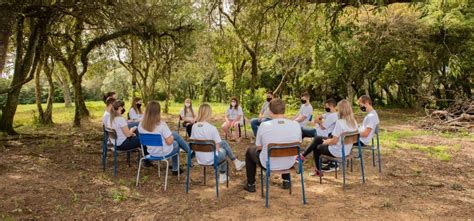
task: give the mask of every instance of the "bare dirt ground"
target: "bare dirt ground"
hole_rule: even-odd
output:
[[[245,171],[237,172],[231,164],[229,189],[220,184],[220,197],[216,198],[212,172],[208,169],[207,184],[203,185],[202,168],[196,167],[191,170],[191,185],[189,194],[185,194],[185,175],[178,181],[176,176],[169,176],[168,191],[163,191],[164,177],[158,177],[156,167],[143,169],[140,187],[135,187],[137,166],[134,162],[130,168],[127,164],[125,155],[119,156],[119,170],[117,178],[113,177],[113,157],[109,150],[107,170],[103,171],[101,165],[101,142],[102,136],[100,120],[96,119],[85,123],[81,130],[65,125],[57,125],[53,128],[29,129],[20,138],[0,137],[0,220],[15,219],[88,219],[185,220],[223,219],[230,220],[260,219],[265,220],[312,219],[370,219],[385,220],[456,219],[469,220],[474,218],[474,140],[471,135],[453,138],[446,138],[435,134],[419,135],[403,139],[414,144],[425,145],[441,144],[459,146],[448,151],[452,159],[445,161],[439,160],[420,150],[382,146],[382,174],[372,164],[371,154],[365,151],[366,184],[360,183],[360,162],[354,163],[354,173],[348,172],[347,189],[342,190],[342,173],[335,179],[333,173],[327,173],[321,185],[318,178],[308,176],[308,171],[313,168],[312,161],[305,162],[305,186],[308,205],[302,205],[300,178],[293,172],[293,195],[282,189],[278,175],[272,176],[270,192],[270,209],[265,209],[265,200],[260,195],[259,180],[257,176],[257,193],[248,193],[241,188],[245,180]],[[416,131],[412,119],[395,111],[389,116],[381,115],[383,131],[388,134],[401,128]],[[238,158],[243,159],[246,148],[252,144],[246,139],[239,143],[230,143]],[[176,125],[171,118],[167,118],[170,125]],[[221,123],[216,117],[214,123]]]

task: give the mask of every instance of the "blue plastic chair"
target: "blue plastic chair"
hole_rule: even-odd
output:
[[[364,166],[363,160],[362,149],[360,141],[360,136],[358,131],[354,131],[352,132],[348,132],[341,134],[340,140],[342,148],[341,153],[342,151],[342,157],[333,157],[325,155],[320,155],[319,162],[318,160],[319,168],[323,168],[322,167],[321,159],[323,158],[336,162],[336,167],[335,176],[337,179],[337,171],[338,163],[339,161],[342,165],[343,179],[343,189],[345,189],[346,177],[346,164],[349,159],[352,161],[353,157],[360,160],[361,168],[361,172],[362,182],[365,183]],[[358,152],[357,156],[352,156],[352,152],[348,155],[346,157],[345,149],[345,145],[348,144],[354,144],[356,141],[358,144]],[[322,178],[323,174],[321,171],[320,176],[320,182],[322,185]],[[352,170],[352,162],[351,164],[351,172]]]
[[[219,187],[218,189],[219,184],[218,180],[219,176],[218,169],[219,166],[225,163],[226,165],[226,174],[227,180],[226,187],[228,187],[229,181],[228,176],[229,170],[228,166],[227,159],[226,159],[221,162],[217,162],[216,145],[214,141],[212,140],[202,140],[190,139],[189,144],[189,146],[191,150],[188,154],[187,170],[186,183],[186,193],[190,192],[189,191],[189,184],[190,172],[191,166],[192,152],[212,152],[214,156],[214,160],[212,165],[206,165],[198,164],[204,167],[204,184],[206,184],[206,167],[213,167],[214,169],[215,176],[216,182],[216,194],[218,198],[219,196]]]
[[[139,148],[140,147],[134,148],[136,149],[124,150],[118,150],[116,140],[117,142],[117,135],[115,130],[110,128],[104,128],[105,133],[104,140],[105,146],[103,143],[103,163],[104,169],[105,171],[107,152],[107,141],[109,138],[113,139],[114,151],[114,175],[116,178],[117,174],[117,158],[119,153],[127,153],[127,161],[130,168],[130,156],[131,152],[137,152]],[[108,139],[106,141],[105,138],[106,138]]]
[[[107,155],[108,140],[109,141],[107,130],[106,132],[105,127],[103,124],[103,134],[102,151],[102,163],[103,169],[105,172],[106,167]]]
[[[145,155],[144,148],[144,146],[156,146],[158,147],[163,146],[163,142],[162,137],[160,134],[146,134],[141,133],[139,136],[141,146],[141,150],[142,156],[140,159],[139,164],[136,181],[136,186],[140,185],[139,184],[139,180],[141,167],[143,161],[146,160],[154,161],[158,161],[158,172],[159,178],[161,175],[160,165],[162,161],[166,162],[165,184],[164,188],[165,192],[167,188],[167,185],[169,165],[168,159],[173,158],[171,157],[177,156],[178,160],[178,166],[179,164],[179,149],[177,149],[173,151],[169,154],[164,156],[159,157],[155,156]],[[179,180],[180,175],[179,172],[179,168],[178,170],[178,182]]]
[[[269,178],[272,171],[270,165],[270,157],[282,157],[295,156],[299,156],[301,143],[297,142],[293,143],[282,143],[278,144],[276,143],[272,143],[268,144],[268,150],[266,168],[261,167],[260,173],[261,183],[261,191],[262,197],[264,196],[263,189],[264,189],[263,182],[263,170],[266,170],[266,195],[265,193],[266,199],[266,207],[269,208]],[[305,192],[304,187],[304,173],[301,158],[298,158],[298,168],[300,172],[301,179],[302,191],[303,204],[306,204]],[[290,173],[290,167],[286,170],[273,171],[281,174]],[[291,175],[290,177],[290,183],[289,194],[293,193],[292,192],[291,183]]]
[[[375,150],[377,150],[378,165],[379,173],[383,172],[382,171],[381,164],[380,143],[379,138],[379,125],[377,125],[375,129],[374,134],[375,135],[372,139],[372,143],[370,146],[368,145],[362,147],[362,149],[369,150],[371,150],[372,154],[372,159],[373,167],[377,166],[376,165],[375,162]],[[374,145],[374,139],[376,139],[377,146]]]

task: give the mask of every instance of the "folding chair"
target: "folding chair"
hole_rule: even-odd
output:
[[[190,192],[189,191],[189,181],[191,165],[191,158],[192,152],[212,152],[214,156],[214,160],[212,165],[206,165],[198,164],[204,167],[203,173],[204,175],[204,184],[206,184],[206,167],[213,167],[214,169],[215,176],[216,182],[216,194],[218,198],[219,196],[219,191],[218,187],[219,183],[218,178],[219,178],[218,167],[223,164],[225,163],[226,165],[226,174],[227,180],[226,187],[228,187],[229,182],[228,175],[229,171],[227,159],[226,159],[221,162],[217,162],[216,143],[212,140],[201,140],[191,139],[189,142],[189,146],[191,150],[188,154],[187,170],[186,183],[186,193]]]
[[[342,157],[333,157],[325,155],[320,155],[320,157],[318,161],[319,167],[319,168],[323,168],[322,167],[321,159],[323,158],[336,162],[336,167],[335,176],[337,179],[337,171],[338,163],[339,161],[342,165],[343,175],[343,189],[345,189],[346,177],[346,164],[349,159],[352,161],[353,158],[360,159],[361,169],[362,182],[365,183],[364,168],[363,158],[362,153],[362,148],[360,142],[360,136],[358,131],[354,131],[350,132],[342,133],[341,137],[342,153]],[[357,156],[353,156],[352,152],[352,150],[350,154],[346,156],[345,149],[345,145],[348,144],[354,144],[357,140],[358,146],[358,152]],[[320,174],[320,182],[322,185],[322,171]],[[351,164],[351,172],[352,170],[352,162]]]
[[[179,115],[179,119],[177,125],[177,133],[180,134],[180,129],[183,128],[184,128],[186,136],[187,139],[188,137],[188,135],[186,129],[183,124],[184,123],[181,115]]]
[[[103,170],[105,171],[106,168],[107,154],[108,151],[107,148],[109,144],[109,140],[107,131],[106,130],[104,124],[103,127],[103,133],[102,150],[102,162]]]
[[[245,117],[243,117],[243,122],[241,125],[239,122],[239,137],[242,137],[241,129],[243,126],[244,132],[244,138],[248,139],[247,138],[246,127],[246,121],[247,121]],[[233,127],[230,127],[230,132],[232,135],[233,129]],[[227,133],[226,135],[226,140],[227,138]]]
[[[381,157],[380,150],[379,131],[379,125],[377,124],[374,132],[376,139],[377,145],[375,148],[374,141],[374,137],[372,138],[372,142],[371,146],[367,145],[362,146],[362,149],[367,150],[371,150],[372,152],[372,157],[373,167],[375,167],[376,166],[375,161],[375,150],[377,150],[378,166],[379,172],[380,174],[382,170],[381,165]]]
[[[266,168],[261,167],[260,173],[261,183],[261,190],[262,198],[264,195],[263,187],[264,189],[263,182],[263,170],[266,170],[266,195],[265,193],[266,199],[266,207],[269,208],[269,178],[272,172],[270,165],[270,157],[282,157],[295,156],[299,156],[301,143],[297,142],[293,143],[282,143],[278,144],[276,143],[272,143],[268,144],[268,150]],[[298,158],[298,168],[300,172],[302,189],[303,204],[306,204],[305,192],[304,187],[304,175],[302,163],[301,158]],[[290,173],[290,168],[284,170],[272,171],[277,173],[282,174]],[[290,175],[290,183],[289,194],[293,193],[292,192],[291,177]]]
[[[168,159],[173,158],[171,157],[177,156],[178,158],[178,165],[180,165],[179,162],[179,149],[176,150],[167,155],[159,157],[155,156],[145,155],[144,148],[144,146],[153,146],[162,147],[163,145],[162,136],[159,134],[139,134],[139,138],[140,140],[142,157],[140,159],[139,164],[136,181],[136,186],[138,186],[139,182],[140,172],[142,163],[144,160],[157,161],[158,161],[158,176],[161,177],[161,172],[160,165],[162,161],[166,162],[165,183],[164,189],[166,192],[167,186],[167,185],[169,165]],[[178,170],[178,182],[179,180],[179,168]]]
[[[130,161],[130,153],[138,151],[139,147],[135,148],[136,149],[124,150],[118,150],[117,147],[117,135],[115,130],[113,129],[108,128],[104,128],[107,138],[109,138],[113,139],[114,151],[114,175],[116,178],[117,174],[117,157],[119,153],[127,153],[127,160],[129,167],[131,166]],[[103,155],[103,162],[105,166],[105,160]],[[139,156],[139,154],[137,158],[138,160]],[[107,147],[106,145],[105,148]],[[105,152],[107,151],[106,149]]]

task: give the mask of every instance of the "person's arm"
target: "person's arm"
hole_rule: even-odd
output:
[[[174,137],[171,135],[166,138],[165,139],[165,143],[168,145],[172,145],[174,140]]]
[[[306,118],[307,117],[301,114],[299,114],[295,119],[295,121],[299,122],[299,123],[303,122]]]
[[[333,138],[325,139],[323,142],[323,144],[330,145],[336,145],[338,141],[338,137],[336,136],[331,137]]]
[[[122,127],[121,128],[126,137],[136,136],[137,135],[133,132],[137,129],[134,127],[130,129],[129,129],[127,125],[126,125]]]
[[[372,130],[372,128],[368,127],[367,127],[361,132],[360,133],[360,137],[368,137]]]
[[[229,124],[231,121],[228,117],[229,116],[229,112],[228,110],[224,116],[225,120],[225,122]]]

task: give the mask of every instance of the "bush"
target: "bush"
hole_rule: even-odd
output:
[[[265,94],[266,90],[265,88],[259,88],[259,89],[255,91],[255,95],[252,96],[250,93],[250,90],[246,90],[244,96],[244,108],[247,112],[252,113],[258,113],[262,104],[265,100],[264,96],[263,95]]]

